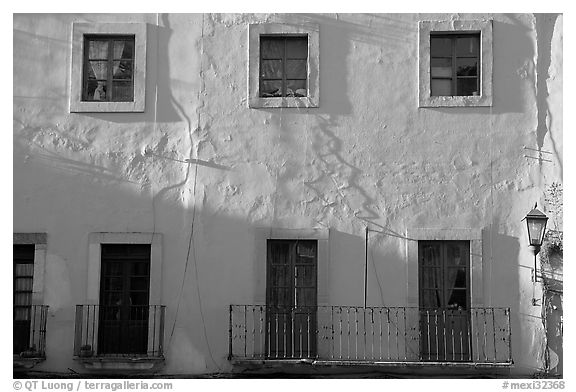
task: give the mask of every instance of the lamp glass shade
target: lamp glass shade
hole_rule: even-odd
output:
[[[530,245],[535,246],[541,246],[543,241],[543,237],[544,229],[547,221],[540,219],[527,219],[529,240],[530,241]]]

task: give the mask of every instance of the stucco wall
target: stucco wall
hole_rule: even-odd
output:
[[[14,232],[44,232],[48,234],[44,302],[49,305],[47,360],[37,368],[50,371],[82,370],[72,359],[74,305],[85,302],[89,232],[158,232],[163,234],[162,302],[167,305],[165,373],[196,373],[229,370],[227,356],[228,304],[254,303],[261,295],[258,280],[255,228],[330,228],[328,304],[363,305],[364,229],[370,227],[368,305],[407,306],[407,231],[416,228],[469,228],[482,230],[483,305],[512,307],[514,372],[530,375],[543,367],[543,334],[539,308],[531,305],[540,287],[531,282],[532,257],[525,245],[523,218],[535,201],[542,201],[545,185],[562,179],[562,16],[553,15],[346,15],[223,15],[219,14],[131,15],[14,15]],[[147,22],[146,108],[143,113],[72,113],[68,112],[72,22]],[[418,108],[418,20],[493,19],[493,106],[478,108]],[[247,95],[248,24],[267,22],[320,24],[320,104],[318,108],[282,109],[248,109]]]

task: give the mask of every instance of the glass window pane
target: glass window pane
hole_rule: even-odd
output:
[[[422,288],[439,288],[441,283],[442,276],[441,275],[441,269],[438,267],[422,267],[421,273],[422,273],[421,281],[422,283]]]
[[[88,78],[91,79],[106,79],[107,77],[108,68],[108,63],[105,61],[91,61],[89,62],[88,73]]]
[[[28,307],[24,308],[22,307],[18,307],[14,309],[14,319],[17,320],[30,320],[30,314],[31,309]]]
[[[306,90],[307,81],[305,80],[287,80],[286,83],[287,88],[286,91],[286,96],[291,97],[305,97],[307,94],[307,88]]]
[[[89,51],[88,53],[89,59],[108,59],[108,41],[95,40],[93,41],[88,41]]]
[[[306,64],[306,60],[286,60],[286,78],[291,79],[307,79]]]
[[[27,306],[31,305],[32,297],[32,293],[14,293],[14,305],[23,305]]]
[[[446,284],[448,289],[450,290],[453,288],[466,288],[466,268],[448,268],[447,275],[447,280]]]
[[[261,37],[261,59],[278,59],[284,57],[284,39],[273,38],[267,37]]]
[[[437,245],[423,245],[421,249],[422,250],[421,261],[423,266],[441,266],[440,253],[440,247]]]
[[[479,51],[479,37],[472,35],[468,37],[463,37],[457,38],[456,43],[456,55],[459,56],[474,55],[478,55]]]
[[[448,77],[448,78],[452,77],[452,60],[449,58],[431,58],[431,76],[434,77]]]
[[[115,276],[122,275],[123,271],[123,264],[118,262],[112,263],[114,262],[107,262],[105,263],[104,264],[104,275],[109,276]]]
[[[452,56],[452,39],[443,37],[433,37],[433,35],[430,39],[431,52],[431,56],[433,57]]]
[[[88,100],[101,101],[106,101],[107,82],[101,81],[89,80],[87,84],[86,95]]]
[[[289,255],[289,244],[285,243],[279,243],[275,242],[270,245],[271,251],[271,264],[288,264],[289,262],[288,253]]]
[[[422,307],[426,309],[432,309],[439,308],[441,304],[440,294],[440,290],[436,290],[424,289],[423,291],[421,308]]]
[[[298,258],[298,263],[313,263],[316,253],[316,242],[304,241],[298,241],[296,250]]]
[[[464,265],[465,261],[465,256],[466,255],[462,254],[462,249],[460,245],[447,244],[446,248],[447,250],[447,264],[450,265],[455,266],[459,266]]]
[[[466,309],[467,307],[466,289],[453,289],[450,294],[450,299],[449,297],[447,308],[450,309]]]
[[[123,288],[123,279],[121,278],[104,278],[104,289],[107,290],[122,290]]]
[[[457,96],[472,96],[479,95],[477,85],[477,78],[473,78],[461,79],[459,78],[457,82]]]
[[[448,96],[452,95],[451,90],[451,80],[441,79],[432,79],[431,82],[431,96]]]
[[[296,266],[296,285],[301,287],[304,286],[315,286],[315,272],[313,266]]]
[[[135,263],[131,263],[131,268],[130,266],[131,274],[132,275],[141,275],[147,276],[149,273],[149,263],[143,262],[133,262]]]
[[[130,303],[127,305],[148,305],[149,293],[145,292],[146,293],[136,292],[130,292],[129,299],[130,297]]]
[[[133,65],[132,61],[114,61],[113,64],[113,78],[116,79],[126,79],[130,80],[132,77],[132,65]]]
[[[478,63],[476,58],[457,58],[457,76],[477,76]]]
[[[29,291],[31,292],[33,288],[33,279],[31,278],[16,278],[14,284],[14,290],[23,291]]]
[[[267,79],[282,79],[282,60],[262,60],[261,65],[261,77]]]
[[[133,277],[131,278],[130,279],[130,289],[133,290],[148,290],[149,277]]]
[[[286,286],[290,285],[290,268],[287,266],[273,266],[271,270],[271,281],[273,286]]]
[[[297,288],[296,291],[296,306],[314,306],[315,304],[315,297],[314,293],[315,288]]]
[[[297,38],[288,38],[286,42],[286,57],[293,59],[306,59],[308,52],[308,47],[307,37],[299,37]]]
[[[133,101],[133,91],[132,82],[128,81],[129,82],[117,82],[115,81],[113,85],[113,97],[114,101],[126,102],[127,101]]]
[[[263,97],[280,97],[282,94],[282,82],[280,81],[262,81],[260,84],[260,96]]]
[[[14,267],[14,274],[17,276],[32,276],[33,274],[34,264],[15,264]]]
[[[134,43],[132,40],[114,40],[114,59],[133,59],[133,55]]]

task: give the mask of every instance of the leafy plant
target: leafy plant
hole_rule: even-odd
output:
[[[541,255],[542,261],[547,262],[551,256],[556,254],[562,256],[563,254],[563,189],[562,184],[554,182],[545,190],[545,200],[547,211],[550,215],[549,226],[544,238],[541,250]]]

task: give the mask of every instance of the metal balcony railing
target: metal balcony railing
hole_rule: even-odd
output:
[[[48,310],[48,305],[32,305],[28,306],[14,306],[13,323],[13,353],[25,358],[45,358],[46,344],[46,325]]]
[[[74,355],[80,357],[134,357],[163,358],[165,305],[76,305]]]
[[[284,307],[258,305],[231,305],[229,309],[229,359],[250,360],[308,359],[322,361],[387,362],[451,362],[493,364],[512,364],[511,349],[510,308],[474,308],[469,310],[447,309],[425,309],[405,307],[364,307],[344,306]]]

